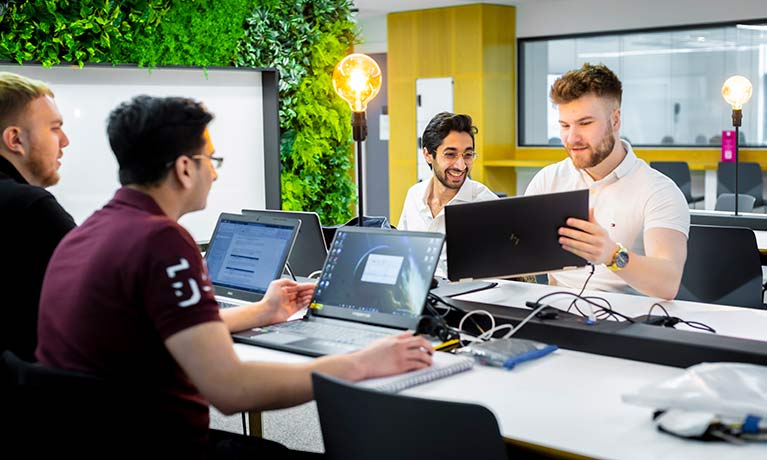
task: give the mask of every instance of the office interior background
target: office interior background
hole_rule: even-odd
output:
[[[109,8],[90,1],[59,3],[30,0],[22,11],[22,2],[0,1],[0,61],[52,65],[138,64],[142,66],[273,67],[280,69],[281,191],[283,208],[318,212],[326,225],[343,223],[356,213],[354,160],[349,107],[333,93],[330,76],[336,63],[351,50],[372,55],[384,73],[384,87],[367,109],[369,135],[365,145],[366,214],[387,216],[396,226],[407,189],[419,179],[418,138],[423,127],[419,125],[418,80],[449,79],[452,90],[449,99],[452,111],[471,114],[479,128],[473,177],[497,192],[520,194],[537,169],[565,157],[559,142],[556,113],[548,100],[548,88],[555,77],[586,62],[602,62],[617,72],[624,84],[622,133],[644,160],[678,160],[690,163],[696,195],[706,190],[706,172],[714,171],[721,155],[721,132],[731,129],[730,108],[719,94],[725,78],[736,73],[750,77],[755,93],[744,110],[740,158],[767,167],[767,13],[764,0],[643,0],[516,0],[487,2],[430,0],[259,0],[176,1],[160,0],[111,2]],[[266,435],[299,449],[317,450],[317,429],[298,412],[278,411],[271,420],[287,417],[284,424],[265,423]],[[216,421],[238,430],[239,418]],[[122,26],[112,27],[122,14]],[[9,13],[17,5],[22,13]]]
[[[157,65],[275,67],[280,70],[281,190],[283,209],[317,211],[326,225],[342,223],[355,214],[355,168],[348,107],[331,91],[330,76],[334,64],[352,50],[372,55],[384,72],[383,89],[368,107],[369,135],[365,145],[365,214],[388,216],[396,225],[407,188],[430,173],[419,160],[417,141],[430,108],[417,106],[419,84],[448,79],[453,94],[436,94],[452,111],[471,114],[480,130],[476,140],[479,156],[472,175],[495,191],[511,195],[520,194],[539,167],[562,159],[555,110],[548,101],[548,87],[557,76],[585,62],[602,62],[617,72],[624,84],[622,136],[631,142],[643,160],[684,160],[691,165],[693,190],[700,195],[705,189],[705,172],[714,170],[719,159],[721,131],[731,129],[730,109],[720,96],[721,85],[729,75],[744,74],[754,83],[754,97],[744,108],[739,159],[767,165],[763,155],[766,143],[767,26],[763,1],[741,0],[725,4],[714,0],[648,0],[640,5],[625,0],[516,0],[485,2],[424,0],[414,1],[332,0],[187,2],[156,1],[118,2],[106,8],[87,1],[50,7],[44,2],[0,2],[0,59],[11,62],[41,62],[45,65],[116,63],[149,67]],[[25,21],[33,21],[39,28],[31,30]]]

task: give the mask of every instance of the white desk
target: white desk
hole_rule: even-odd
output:
[[[682,369],[560,349],[547,358],[524,364],[511,371],[478,366],[473,370],[406,390],[404,394],[428,398],[479,403],[491,409],[497,417],[501,432],[507,439],[559,451],[600,458],[657,459],[693,458],[697,460],[726,458],[767,459],[767,445],[734,446],[721,443],[705,443],[682,440],[658,432],[651,420],[652,409],[623,404],[621,395],[647,384],[679,375]],[[684,302],[666,302],[666,307],[672,315],[705,322],[731,335],[764,340],[767,333],[767,312]],[[547,286],[503,281],[496,289],[466,295],[461,299],[522,306],[525,300],[533,300],[554,288]],[[235,348],[241,359],[282,362],[302,362],[311,358],[236,343]],[[631,315],[645,314],[652,301],[646,298],[617,294],[608,294],[615,310]],[[747,321],[739,327],[723,313],[728,312]],[[764,354],[767,362],[767,341]]]

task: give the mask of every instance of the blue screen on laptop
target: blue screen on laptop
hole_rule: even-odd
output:
[[[219,223],[216,232],[209,246],[206,260],[213,285],[260,293],[265,293],[270,282],[281,275],[283,268],[280,262],[284,260],[289,250],[293,227],[253,222],[245,222],[222,219]]]

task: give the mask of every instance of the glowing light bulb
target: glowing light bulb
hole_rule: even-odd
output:
[[[332,79],[334,91],[349,104],[353,112],[366,112],[367,105],[379,92],[382,82],[382,73],[377,63],[367,55],[356,53],[347,56],[338,63],[334,70]]]
[[[726,80],[722,88],[722,95],[726,102],[732,105],[733,110],[741,110],[743,105],[749,100],[752,94],[752,83],[746,78],[739,75],[735,75]]]

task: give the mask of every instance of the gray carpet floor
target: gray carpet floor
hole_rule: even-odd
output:
[[[316,406],[313,401],[293,408],[266,412],[262,413],[264,438],[278,442],[292,449],[313,452],[324,452],[324,448],[320,428]],[[242,418],[240,414],[225,416],[215,409],[211,407],[210,416],[210,424],[211,428],[238,433],[243,433]]]

